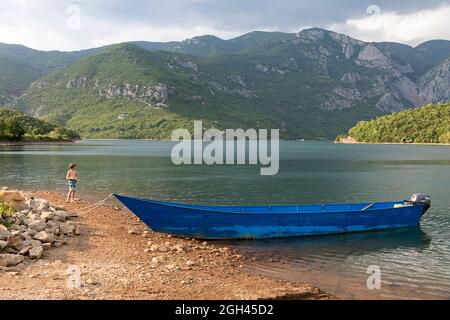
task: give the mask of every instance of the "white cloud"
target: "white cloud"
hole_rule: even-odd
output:
[[[450,5],[427,10],[415,9],[414,13],[402,14],[381,8],[381,14],[355,18],[355,12],[359,12],[359,4],[356,11],[352,4],[338,6],[333,2],[322,1],[314,7],[305,1],[280,1],[277,11],[272,3],[266,8],[255,1],[225,0],[216,8],[205,0],[172,0],[161,3],[155,0],[130,0],[125,5],[123,1],[101,0],[83,0],[80,6],[80,20],[73,19],[67,9],[77,3],[69,0],[0,0],[0,42],[23,44],[29,47],[44,50],[77,50],[121,42],[138,40],[151,41],[165,41],[180,40],[206,34],[211,34],[227,39],[254,30],[298,32],[298,24],[324,27],[368,41],[395,41],[416,44],[422,41],[438,38],[450,39],[450,28],[449,23]],[[283,15],[277,12],[279,6],[283,8]],[[79,21],[79,27],[73,27]],[[335,13],[329,15],[330,10]],[[332,21],[346,21],[341,23]],[[257,5],[258,11],[254,10]]]
[[[107,25],[108,31],[107,33],[100,33],[93,37],[89,45],[95,47],[116,43],[130,41],[159,41],[163,42],[184,40],[199,35],[212,34],[224,39],[230,38],[241,34],[234,31],[218,30],[217,29],[205,26],[194,26],[186,28],[176,26],[158,27],[137,24],[135,25],[129,25],[125,28],[118,26]]]
[[[382,7],[379,13],[375,13],[366,17],[355,19],[349,19],[344,23],[331,25],[329,28],[334,31],[344,33],[356,38],[367,41],[389,41],[407,43],[411,45],[417,45],[424,41],[432,39],[450,39],[450,6],[444,6],[430,10],[423,10],[407,14],[399,14],[395,12],[383,12]]]
[[[32,48],[43,50],[76,50],[101,46],[116,43],[139,40],[148,41],[163,41],[182,40],[200,35],[211,34],[224,38],[229,38],[242,34],[238,31],[223,30],[215,27],[213,21],[203,21],[197,25],[193,23],[189,24],[172,22],[158,23],[159,21],[143,22],[141,17],[134,22],[126,21],[121,21],[119,16],[115,21],[114,17],[97,16],[89,13],[87,9],[81,6],[80,10],[79,27],[73,28],[75,19],[71,14],[73,10],[66,9],[74,4],[59,2],[60,6],[52,6],[50,2],[42,1],[42,5],[37,6],[35,1],[31,0],[14,1],[10,0],[0,3],[0,42],[22,44]]]

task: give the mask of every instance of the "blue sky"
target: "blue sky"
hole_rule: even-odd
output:
[[[212,34],[227,39],[255,30],[295,32],[308,27],[316,26],[347,34],[366,41],[395,41],[413,45],[432,39],[450,39],[450,0],[430,0],[426,1],[410,0],[393,1],[383,0],[309,0],[275,0],[271,1],[253,0],[131,0],[127,1],[111,0],[0,0],[0,42],[23,44],[33,48],[45,50],[76,50],[131,40],[161,41],[182,40],[199,35]]]

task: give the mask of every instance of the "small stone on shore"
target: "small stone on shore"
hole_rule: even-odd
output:
[[[0,252],[7,247],[8,244],[7,241],[1,240],[0,241]]]
[[[46,211],[41,214],[41,218],[45,220],[50,220],[54,219],[55,215],[54,212]]]
[[[40,259],[42,257],[44,248],[41,246],[35,246],[37,247],[32,247],[29,251],[29,255],[30,259]]]
[[[189,267],[194,266],[196,263],[194,261],[188,260],[187,262],[186,260],[186,265]]]
[[[24,257],[22,255],[14,254],[0,254],[0,266],[11,267],[11,266],[15,266],[23,262],[24,261]]]
[[[7,239],[8,246],[14,249],[19,251],[23,249],[23,248],[26,244],[25,241],[23,241],[19,235],[12,235]]]
[[[47,225],[44,220],[37,220],[28,224],[28,226],[29,228],[34,230],[38,232],[45,230],[45,229]]]
[[[55,238],[53,234],[47,233],[46,231],[42,231],[38,233],[33,237],[36,240],[38,240],[44,243],[53,243],[55,240]]]
[[[11,234],[8,230],[4,230],[0,229],[0,240],[7,240],[8,238]]]

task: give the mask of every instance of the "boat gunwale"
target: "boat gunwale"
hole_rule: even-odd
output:
[[[202,211],[210,213],[237,214],[248,214],[252,215],[259,214],[257,215],[278,214],[317,214],[330,213],[334,214],[341,213],[356,213],[373,212],[385,210],[398,209],[403,209],[413,207],[424,206],[421,204],[414,204],[409,206],[386,208],[377,208],[375,209],[369,208],[365,210],[357,210],[335,211],[309,211],[286,212],[287,213],[279,212],[248,212],[242,211],[242,208],[257,207],[259,206],[234,206],[237,208],[241,208],[241,211],[224,211],[217,209],[222,206],[195,205],[163,201],[123,195],[118,194],[114,194],[114,196],[127,198],[138,201],[153,203],[164,206],[180,208],[187,210],[191,210]],[[378,202],[356,203],[352,203],[352,205],[364,205],[392,203],[394,204],[404,202],[404,200],[400,200],[396,201]],[[339,204],[332,203],[328,204],[312,204],[290,205],[285,205],[293,207],[307,206],[344,205],[350,205],[348,204]],[[198,206],[201,208],[189,207],[191,206]],[[270,204],[265,207],[271,208]],[[276,205],[282,207],[284,205]]]

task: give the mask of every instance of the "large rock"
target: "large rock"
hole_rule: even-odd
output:
[[[26,255],[28,252],[32,247],[31,245],[27,245],[23,247],[19,252],[20,255]]]
[[[27,206],[25,202],[25,198],[22,192],[13,190],[0,190],[0,200],[6,203],[10,204],[15,211],[19,211],[23,210],[27,208]]]
[[[19,201],[25,201],[25,198],[22,192],[18,191],[8,190],[1,190],[0,193],[0,200],[2,200],[4,202]]]
[[[57,221],[51,220],[50,219],[47,223],[47,226],[53,228],[59,227],[62,223]]]
[[[28,207],[27,206],[24,201],[13,201],[10,203],[12,207],[15,212],[24,210]]]
[[[37,240],[31,240],[30,243],[31,246],[34,247],[40,246],[42,245],[41,241]]]
[[[75,233],[75,229],[76,229],[75,225],[69,224],[61,224],[59,228],[60,228],[60,232],[64,233],[62,234],[73,236]]]
[[[11,228],[11,230],[23,232],[28,228],[24,225],[21,225],[16,222],[18,221],[15,221],[16,225],[15,223]]]
[[[11,267],[11,266],[15,266],[23,262],[24,261],[24,257],[22,255],[12,254],[0,254],[0,266]]]
[[[38,240],[45,243],[52,243],[55,241],[55,237],[54,234],[48,233],[46,231],[42,231],[38,233],[33,237],[36,240]]]
[[[16,213],[15,216],[16,220],[16,224],[25,224],[26,219],[27,215],[23,212],[19,212],[21,213]]]
[[[34,197],[26,197],[25,200],[26,205],[30,208],[34,208],[36,207],[36,203]]]
[[[12,235],[7,239],[8,247],[10,247],[18,251],[22,250],[26,245],[25,241],[23,241],[19,235]]]
[[[51,220],[55,217],[55,213],[50,211],[43,211],[41,215],[41,219],[47,220]]]
[[[6,230],[0,229],[0,240],[7,240],[8,238],[11,234],[8,230]]]
[[[45,229],[47,226],[47,225],[44,220],[37,220],[30,223],[29,223],[28,227],[38,232],[45,230]]]
[[[37,247],[32,247],[29,251],[29,255],[30,259],[38,259],[42,258],[43,252],[44,251],[43,246],[35,246]]]
[[[54,214],[54,220],[56,221],[63,222],[67,219],[69,215],[64,211],[55,211]]]
[[[29,228],[25,231],[24,236],[34,237],[34,236],[39,232],[33,229]]]
[[[25,219],[25,224],[28,224],[32,222],[37,220],[41,220],[40,214],[36,213],[30,213],[27,217],[26,221]]]
[[[49,227],[49,226],[43,231],[46,231],[48,233],[52,233],[56,235],[60,235],[61,231],[60,233],[60,228],[58,227]]]
[[[44,199],[36,199],[38,198],[34,199],[35,203],[35,208],[39,210],[48,210],[50,205],[48,201]]]

